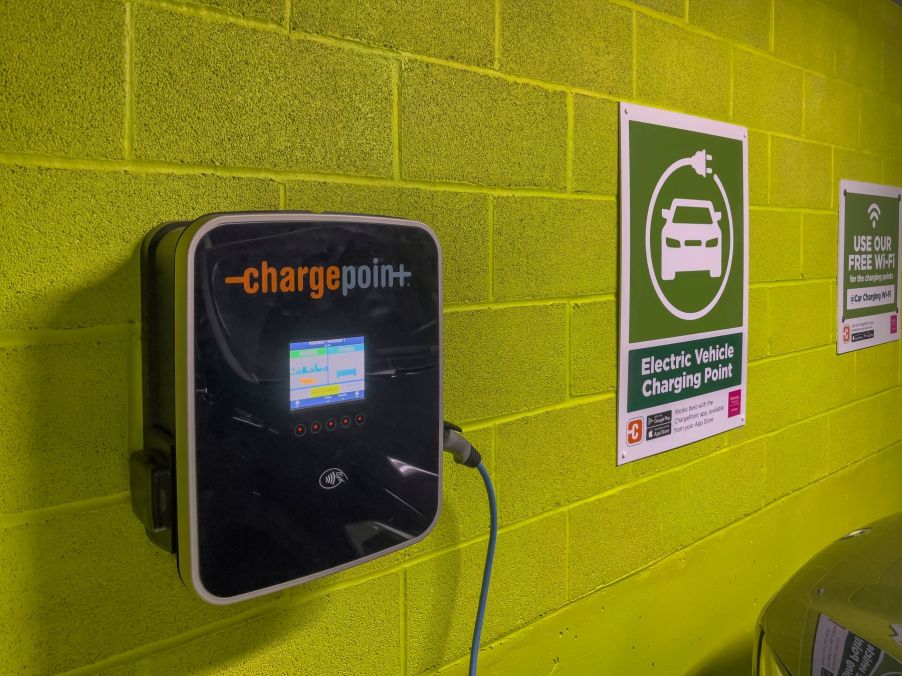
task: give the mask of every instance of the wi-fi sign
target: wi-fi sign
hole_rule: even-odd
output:
[[[868,206],[868,214],[871,224],[872,228],[876,228],[877,223],[879,218],[881,214],[881,211],[878,205],[873,203]]]

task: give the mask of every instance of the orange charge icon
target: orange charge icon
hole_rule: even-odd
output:
[[[628,421],[626,427],[626,441],[627,445],[635,445],[641,442],[644,437],[644,423],[642,418],[635,418]]]
[[[850,339],[850,328],[848,325],[844,325],[842,331],[842,338],[844,343],[848,343]]]

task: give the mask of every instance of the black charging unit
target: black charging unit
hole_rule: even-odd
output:
[[[417,542],[433,528],[440,509],[442,433],[442,331],[441,252],[435,235],[423,223],[377,216],[296,212],[210,214],[194,221],[163,224],[146,236],[142,250],[142,332],[144,356],[144,449],[131,456],[132,506],[153,542],[176,555],[181,579],[205,601],[224,605],[331,574]]]

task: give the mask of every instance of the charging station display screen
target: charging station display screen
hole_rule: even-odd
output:
[[[290,407],[292,411],[324,405],[364,399],[365,395],[364,367],[365,361],[365,342],[363,336],[358,336],[289,343],[289,385]]]

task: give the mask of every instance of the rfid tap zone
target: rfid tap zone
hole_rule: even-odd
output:
[[[341,291],[342,296],[347,296],[351,290],[358,289],[404,287],[412,274],[403,263],[396,268],[391,264],[380,263],[379,259],[374,258],[371,265],[320,266],[282,266],[272,265],[264,260],[259,267],[247,267],[241,276],[226,276],[225,283],[230,284],[241,285],[244,292],[249,295],[276,293],[307,293],[311,299],[322,299],[327,292]]]

